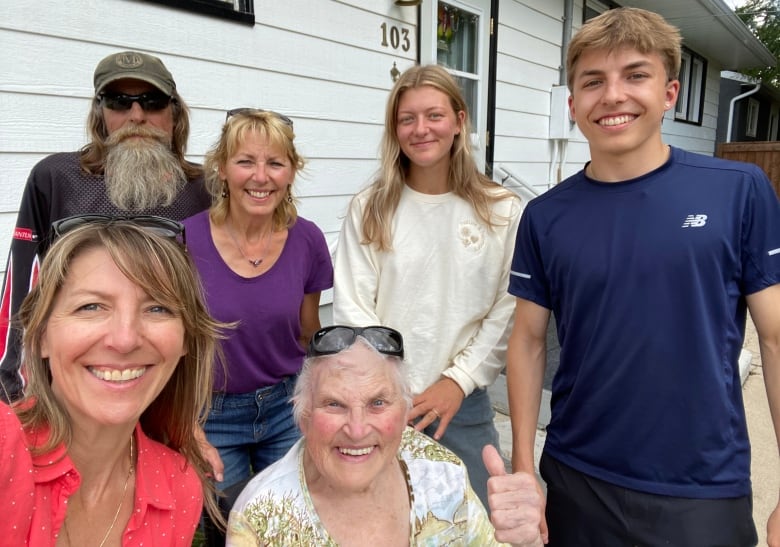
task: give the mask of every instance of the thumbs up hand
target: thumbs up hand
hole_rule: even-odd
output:
[[[495,537],[497,541],[510,543],[516,547],[542,547],[547,541],[547,530],[544,515],[544,500],[535,476],[521,472],[507,474],[503,460],[493,445],[486,445],[482,453],[483,461],[490,476],[488,483],[488,498],[492,523],[495,529]]]

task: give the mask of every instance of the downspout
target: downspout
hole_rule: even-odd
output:
[[[565,0],[564,4],[563,27],[562,34],[561,57],[561,67],[559,71],[559,85],[567,85],[567,79],[566,60],[568,47],[571,39],[573,23],[574,0]]]
[[[726,139],[726,143],[730,143],[732,135],[732,128],[734,112],[736,102],[744,98],[754,94],[759,91],[762,83],[758,82],[753,89],[739,95],[731,99],[730,104]]]
[[[564,0],[564,7],[562,31],[561,58],[559,74],[559,86],[567,86],[567,73],[566,62],[569,44],[572,36],[574,5],[574,0]],[[555,170],[555,180],[556,184],[562,180],[562,174],[566,159],[566,152],[568,141],[566,138],[554,139],[553,146],[554,146],[553,155],[550,165],[550,172],[547,179],[552,182],[554,169],[557,162],[557,170]],[[548,183],[548,188],[550,187],[550,183]]]

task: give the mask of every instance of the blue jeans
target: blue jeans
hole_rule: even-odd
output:
[[[482,460],[482,448],[489,443],[499,449],[499,438],[493,422],[495,414],[487,391],[483,389],[477,389],[464,399],[460,408],[453,418],[439,442],[457,455],[464,463],[467,469],[472,488],[488,512],[487,493],[487,482],[489,475]],[[425,429],[424,433],[432,437],[440,422],[436,420]]]
[[[223,481],[216,485],[220,491],[247,479],[281,458],[301,436],[293,420],[291,398],[297,376],[290,376],[278,384],[242,394],[215,393],[212,398],[212,405],[204,429],[209,442],[217,448],[225,466]]]

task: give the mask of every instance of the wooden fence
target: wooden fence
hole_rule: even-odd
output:
[[[764,142],[750,142],[718,143],[716,151],[716,156],[728,159],[754,163],[761,167],[767,174],[774,187],[779,197],[780,195],[780,141],[766,141]]]

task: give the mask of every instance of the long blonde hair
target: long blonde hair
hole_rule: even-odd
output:
[[[471,128],[466,101],[454,78],[439,65],[412,66],[400,76],[392,89],[386,105],[384,134],[381,143],[381,164],[377,177],[368,190],[369,194],[362,221],[363,237],[362,243],[376,245],[380,251],[391,250],[391,223],[404,187],[411,160],[402,152],[397,136],[397,111],[402,94],[408,90],[428,86],[444,93],[448,98],[455,113],[464,112],[464,119],[460,133],[456,136],[450,152],[448,183],[450,191],[472,204],[479,219],[491,229],[498,223],[491,211],[491,205],[513,194],[479,172],[472,154],[470,140]]]
[[[121,272],[153,298],[173,311],[183,322],[186,353],[182,356],[171,377],[161,392],[143,413],[140,420],[143,431],[150,438],[182,454],[193,467],[201,480],[207,509],[217,522],[224,522],[216,505],[213,482],[206,476],[211,470],[194,435],[195,425],[204,422],[210,404],[213,369],[217,347],[224,325],[214,320],[206,309],[200,283],[191,260],[177,241],[156,234],[129,221],[117,221],[87,223],[64,235],[52,245],[43,261],[37,283],[25,299],[19,311],[19,317],[23,331],[23,364],[28,374],[28,384],[24,399],[14,408],[26,431],[49,426],[50,434],[45,443],[36,449],[36,453],[46,453],[62,443],[69,446],[72,441],[73,429],[67,411],[54,395],[48,359],[42,358],[41,343],[56,299],[68,277],[72,262],[90,249],[104,249],[111,257]]]

